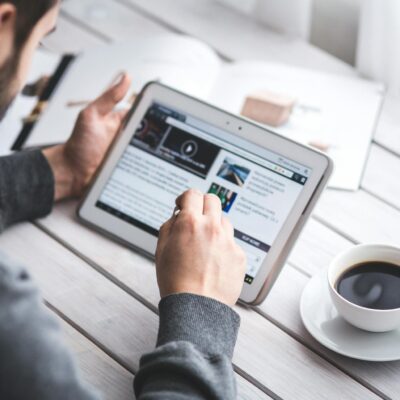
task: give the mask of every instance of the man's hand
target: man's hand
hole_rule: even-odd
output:
[[[234,242],[234,233],[232,225],[222,214],[220,198],[212,194],[204,195],[196,190],[188,190],[175,201],[180,212],[169,220],[161,227],[156,255],[157,276],[161,297],[178,293],[190,293],[213,298],[230,306],[234,305],[239,298],[243,284],[246,266],[246,257],[244,251]]]
[[[43,151],[53,171],[55,178],[55,200],[59,200],[64,198],[80,196],[90,181],[103,159],[122,123],[127,111],[114,111],[115,106],[126,96],[132,80],[125,74],[121,74],[117,82],[82,111],[79,116],[73,132],[69,140],[64,144],[47,149]]]

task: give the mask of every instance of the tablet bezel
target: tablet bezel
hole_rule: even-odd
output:
[[[236,116],[156,82],[151,82],[144,88],[131,111],[128,119],[113,145],[84,199],[78,208],[77,213],[80,220],[133,248],[153,257],[156,249],[157,238],[149,233],[116,217],[97,207],[96,204],[105,185],[108,181],[123,153],[126,149],[136,129],[152,102],[158,102],[186,114],[204,121],[214,126],[259,146],[312,169],[312,173],[305,185],[287,219],[270,249],[266,258],[252,284],[244,283],[240,299],[247,304],[259,304],[265,297],[279,273],[301,228],[310,214],[311,210],[325,185],[332,171],[332,162],[328,156],[320,152],[279,135],[257,124],[243,118]]]

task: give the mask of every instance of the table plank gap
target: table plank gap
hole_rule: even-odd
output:
[[[363,187],[362,186],[361,190],[377,200],[380,201],[386,205],[390,207],[391,207],[397,211],[400,211],[400,206],[398,206],[387,200],[386,197],[383,196],[378,194],[374,191],[370,189],[367,189]]]
[[[289,260],[287,263],[290,267],[296,270],[300,273],[304,275],[305,277],[310,278],[312,275],[307,270],[302,268],[302,267],[297,265],[293,263]]]
[[[148,301],[142,296],[134,291],[128,286],[123,282],[119,280],[112,274],[100,266],[91,259],[78,250],[74,247],[70,245],[58,235],[48,229],[40,221],[36,221],[31,223],[50,237],[55,241],[61,245],[70,252],[82,260],[89,265],[99,273],[119,287],[137,300],[158,315],[158,308]]]
[[[318,215],[313,214],[311,218],[335,233],[347,240],[356,245],[361,243],[360,242],[356,240],[345,232],[333,224],[328,222],[324,219]]]
[[[400,176],[400,157],[378,145],[372,144],[370,152],[368,162],[366,166],[361,186],[366,192],[372,195],[386,204],[394,208],[398,211],[400,210],[400,179],[397,178]]]
[[[399,111],[400,107],[400,96],[394,96],[387,93],[383,105],[381,114],[374,137],[375,142],[378,143],[389,151],[394,153],[395,155],[400,156],[400,135],[398,135],[400,123],[400,115]]]
[[[59,19],[57,23],[57,30],[43,40],[42,45],[43,43],[44,48],[56,53],[70,53],[75,54],[80,52],[85,49],[104,43],[104,41],[96,35],[96,36],[83,27],[79,26],[61,11]]]
[[[360,243],[375,242],[398,245],[400,233],[400,213],[394,208],[375,198],[364,191],[351,192],[339,191],[330,189],[325,191],[318,203],[313,213],[314,217],[344,237],[355,243]]]
[[[400,149],[398,150],[389,146],[389,145],[374,138],[372,143],[376,145],[378,147],[384,150],[394,156],[400,158]]]
[[[44,298],[44,303],[48,309],[52,311],[60,319],[69,325],[83,336],[90,342],[97,347],[111,359],[125,370],[134,375],[137,371],[129,365],[124,360],[117,356],[92,335],[84,329],[72,319],[65,314],[58,308],[50,302]]]
[[[99,391],[102,397],[107,400],[131,400],[135,399],[133,388],[133,383],[134,375],[124,368],[112,358],[67,322],[61,318],[50,309],[60,323],[63,335],[69,350],[71,351],[77,364],[79,369],[78,374],[81,379],[95,389]]]
[[[244,370],[238,367],[239,366],[234,366],[234,369],[237,374],[250,383],[256,387],[270,398],[274,400],[283,400],[283,398],[279,396],[264,385],[258,381],[256,380]]]

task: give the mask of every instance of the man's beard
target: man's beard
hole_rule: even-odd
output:
[[[15,53],[0,67],[0,121],[3,119],[14,100],[17,94],[16,90],[14,91],[18,66],[19,55]]]

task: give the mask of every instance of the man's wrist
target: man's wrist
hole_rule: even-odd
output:
[[[75,196],[78,194],[76,179],[74,175],[73,170],[69,164],[65,156],[64,145],[58,145],[44,150],[43,149],[43,153],[47,160],[50,166],[54,176],[55,187],[54,194],[54,200],[56,201]]]

